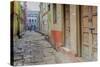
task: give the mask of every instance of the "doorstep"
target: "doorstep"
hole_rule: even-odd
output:
[[[64,47],[61,47],[60,50],[65,56],[72,60],[72,62],[83,62],[83,59],[81,57],[77,57],[75,53],[74,53],[68,49]]]

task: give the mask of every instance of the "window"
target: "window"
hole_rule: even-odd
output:
[[[56,4],[53,4],[53,23],[56,24]]]
[[[48,11],[50,11],[50,4],[48,4]]]
[[[31,22],[31,19],[29,19],[29,22]]]
[[[34,22],[33,18],[32,21],[33,22]]]
[[[36,23],[36,18],[35,21]]]

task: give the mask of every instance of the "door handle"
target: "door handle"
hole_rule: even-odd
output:
[[[92,27],[88,29],[92,32],[90,33],[94,32],[92,31],[96,29],[93,27]]]

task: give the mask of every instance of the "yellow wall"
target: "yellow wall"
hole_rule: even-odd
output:
[[[14,16],[13,27],[13,35],[15,36],[17,32],[18,28],[17,30],[18,25],[17,18],[18,17]]]
[[[20,2],[14,2],[14,14],[13,27],[13,35],[16,36],[18,29],[18,24],[19,22],[20,30],[19,28],[20,34],[24,29],[24,24],[22,23],[24,23],[22,19],[20,19],[24,17],[24,16],[23,12],[21,8]]]

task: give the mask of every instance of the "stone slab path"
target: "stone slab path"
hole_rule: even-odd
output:
[[[44,36],[39,33],[35,32],[31,32],[27,31],[28,32],[25,32],[24,36],[20,39],[15,40],[14,43],[14,64],[15,66],[26,65],[38,65],[42,64],[40,65],[45,64],[53,64],[62,63],[66,63],[73,62],[67,57],[65,57],[67,56],[61,53],[63,52],[58,52],[53,48],[52,47],[50,43],[45,39],[45,36]]]

